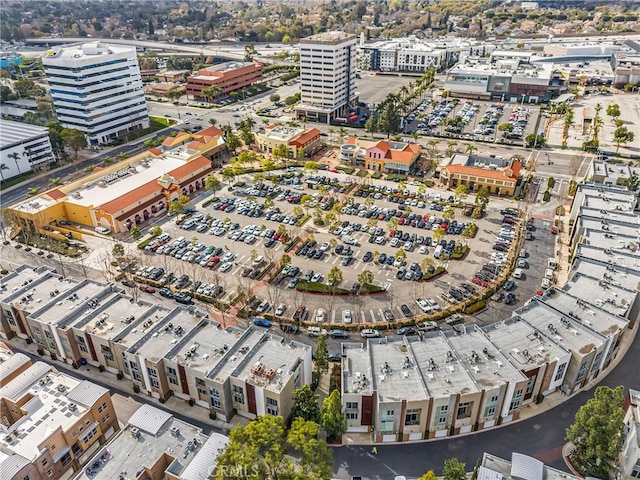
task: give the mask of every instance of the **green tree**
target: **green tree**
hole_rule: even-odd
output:
[[[155,236],[159,236],[162,232],[162,228],[159,226],[158,225],[154,225],[150,230],[150,234],[155,237]]]
[[[221,185],[221,183],[219,179],[213,175],[209,175],[205,180],[205,188],[214,192],[220,189]]]
[[[288,434],[282,416],[263,415],[246,425],[238,425],[230,432],[229,442],[217,458],[218,467],[233,469],[232,472],[247,472],[246,474],[234,477],[245,480],[264,478],[276,479],[281,478],[314,478],[323,479],[331,477],[333,464],[332,454],[324,442],[318,439],[319,428],[317,424],[300,418],[295,419]]]
[[[133,239],[137,241],[138,240],[143,236],[142,232],[140,230],[137,226],[133,226],[130,231],[130,233]]]
[[[525,137],[525,141],[527,148],[541,148],[547,145],[544,136],[539,134],[531,133]]]
[[[462,184],[461,184],[456,187],[454,194],[455,198],[457,198],[462,201],[466,200],[466,199],[468,195],[468,189],[466,185]]]
[[[455,209],[450,207],[448,208],[446,208],[442,213],[442,218],[449,221],[454,219],[455,217]]]
[[[125,255],[125,250],[123,245],[119,242],[116,242],[112,248],[112,254],[113,258],[118,259],[123,258]]]
[[[73,151],[74,155],[74,161],[77,161],[78,159],[79,150],[86,148],[87,144],[86,138],[84,134],[79,130],[71,128],[64,128],[60,133],[62,141],[65,147],[69,148]]]
[[[281,97],[277,94],[272,94],[269,96],[269,100],[274,103],[279,102]]]
[[[304,385],[294,390],[293,397],[295,402],[292,416],[294,419],[298,417],[308,421],[312,421],[319,424],[321,413],[319,403],[319,396],[312,391],[310,385]]]
[[[343,413],[340,392],[335,388],[328,397],[325,398],[322,404],[321,424],[330,440],[339,440],[346,431],[347,425],[346,419]]]
[[[388,138],[393,134],[400,132],[401,117],[394,102],[388,101],[381,111],[378,121],[378,129],[386,134]]]
[[[457,458],[450,458],[445,461],[443,468],[443,476],[444,480],[466,480],[466,474],[465,463],[459,462]]]
[[[233,132],[229,132],[225,137],[225,142],[229,151],[231,151],[233,155],[235,155],[237,150],[240,146],[241,142],[240,143],[240,138]]]
[[[621,113],[619,105],[614,103],[607,106],[606,110],[606,114],[611,117],[615,120],[618,119],[621,115]]]
[[[230,166],[225,166],[221,171],[221,173],[223,180],[229,184],[234,180],[236,175],[233,168]]]
[[[315,367],[318,374],[323,374],[327,372],[329,364],[328,359],[328,351],[327,340],[325,335],[320,335],[316,344],[315,363]]]
[[[280,161],[285,160],[285,161],[289,159],[291,154],[291,152],[289,148],[286,144],[282,143],[277,146],[273,149],[273,155],[276,159]]]
[[[209,121],[210,125],[215,126],[218,124],[218,120],[215,118],[210,118]]]
[[[314,174],[317,173],[319,166],[318,162],[310,161],[305,162],[303,169],[306,172],[310,174]]]
[[[633,192],[637,192],[640,188],[640,178],[634,171],[629,178],[624,180],[623,183],[629,190]]]
[[[376,118],[375,115],[372,115],[366,120],[365,125],[365,130],[366,132],[371,134],[371,137],[377,131],[378,127],[378,123]]]
[[[430,470],[425,473],[425,474],[418,478],[418,480],[438,480],[438,478],[435,474],[433,470]]]
[[[617,148],[615,149],[617,153],[619,149],[622,144],[626,144],[633,141],[635,137],[634,132],[628,130],[626,126],[621,125],[616,128],[613,135],[613,138],[616,143]]]
[[[334,285],[339,285],[343,280],[343,274],[342,270],[338,267],[337,266],[333,266],[330,270],[327,275],[327,279],[329,283],[330,284],[336,286]]]
[[[357,277],[358,281],[361,285],[370,284],[372,284],[374,280],[374,275],[372,271],[367,269],[359,273]]]
[[[476,204],[480,205],[483,209],[485,209],[489,202],[489,198],[490,194],[489,190],[487,186],[482,186],[479,190],[476,195]]]
[[[610,478],[623,440],[624,419],[624,388],[620,386],[613,388],[605,386],[600,386],[595,389],[594,397],[588,400],[576,413],[574,422],[566,431],[566,439],[574,444],[575,448],[572,458],[574,466],[580,469],[582,474],[604,478]]]

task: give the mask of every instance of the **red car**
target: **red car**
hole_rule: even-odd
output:
[[[332,169],[334,168],[330,169],[329,168],[329,172],[334,173],[338,173],[340,172],[336,169]]]
[[[551,229],[551,233],[553,234],[557,234],[558,232],[558,228],[554,226],[552,226]]]
[[[139,287],[140,290],[144,292],[151,293],[155,293],[155,288],[151,286],[143,284],[140,284]]]

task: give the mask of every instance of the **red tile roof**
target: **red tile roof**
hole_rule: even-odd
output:
[[[100,208],[110,213],[115,214],[125,209],[136,202],[156,192],[160,192],[161,188],[156,178],[123,195],[111,201],[104,204]],[[204,167],[209,166],[210,168],[211,162],[207,158],[200,156],[169,172],[166,173],[174,178],[178,183],[183,184],[182,180],[191,173]]]
[[[294,145],[302,147],[303,146],[315,138],[319,137],[321,132],[317,128],[313,128],[307,131],[300,134],[300,135],[290,142],[293,146]]]
[[[511,167],[504,170],[491,170],[482,168],[456,164],[457,165],[448,165],[444,167],[448,172],[467,175],[473,175],[479,177],[501,180],[512,183],[516,183],[522,166],[521,162],[514,161]]]
[[[155,147],[152,148],[148,150],[151,154],[152,154],[156,156],[161,156],[163,152],[159,148]]]
[[[51,198],[55,200],[58,200],[66,197],[67,195],[59,189],[57,188],[48,191],[46,194]]]
[[[219,128],[215,126],[211,126],[209,127],[196,133],[195,135],[200,135],[212,137],[218,136],[222,136],[223,135],[223,131]]]

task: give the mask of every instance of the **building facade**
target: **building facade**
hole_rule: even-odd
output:
[[[99,41],[80,45],[70,46],[48,51],[43,58],[43,63],[58,120],[64,127],[77,129],[85,133],[89,145],[102,145],[125,136],[128,132],[149,127],[149,119],[135,47],[108,45]]]
[[[621,478],[640,478],[640,391],[629,389],[626,394],[625,403],[624,432],[624,441],[619,456],[619,462]]]
[[[270,125],[260,132],[256,134],[256,142],[258,149],[266,153],[272,154],[280,145],[285,145],[289,151],[289,158],[297,159],[312,155],[321,148],[321,131],[315,128],[307,129],[294,128],[278,125]]]
[[[3,166],[0,177],[4,180],[26,173],[40,170],[56,162],[48,134],[48,129],[43,127],[1,119],[0,124],[0,162]]]
[[[421,156],[422,148],[418,143],[410,143],[398,142],[387,140],[371,140],[363,138],[351,137],[341,146],[338,155],[340,161],[354,166],[361,166],[373,171],[396,174],[408,174],[414,170]]]
[[[116,284],[104,284],[90,280],[78,281],[63,278],[46,268],[35,269],[25,266],[5,276],[0,290],[1,332],[6,339],[16,336],[36,342],[41,357],[49,356],[76,368],[84,364],[90,364],[129,382],[139,393],[164,400],[174,396],[209,410],[210,415],[228,421],[236,414],[249,418],[269,414],[290,418],[293,408],[293,393],[296,388],[311,383],[311,348],[298,342],[286,340],[263,329],[251,326],[247,329],[227,328],[209,320],[207,314],[194,308],[168,307],[161,304],[156,305],[129,297]],[[5,367],[0,367],[0,378],[11,375]],[[21,365],[18,358],[12,363],[17,371]]]
[[[226,97],[231,93],[248,87],[262,80],[262,65],[258,62],[228,62],[223,64],[205,68],[200,70],[196,73],[187,77],[186,92],[187,96],[199,101],[209,101],[213,99]],[[211,87],[215,87],[216,91],[212,94],[204,91]]]
[[[0,426],[0,470],[5,478],[12,480],[37,480],[67,478],[73,472],[78,472],[95,452],[120,430],[115,410],[108,390],[85,380],[83,381],[55,371],[51,366],[43,362],[29,363],[29,367],[2,384],[0,391],[0,404],[2,408],[3,422]]]
[[[153,148],[109,167],[97,170],[69,184],[54,188],[11,207],[12,216],[16,227],[62,239],[67,234],[77,237],[85,233],[94,233],[94,228],[99,226],[107,228],[112,232],[124,232],[153,218],[166,214],[169,205],[181,195],[189,195],[204,188],[206,179],[221,162],[227,150],[222,131],[215,126],[195,133],[182,132],[173,137],[168,137],[160,147]]]
[[[301,103],[296,107],[297,117],[305,117],[310,120],[328,123],[336,118],[346,117],[358,97],[355,86],[356,72],[356,36],[335,31],[317,34],[300,40]]]
[[[465,185],[469,192],[475,192],[486,186],[490,193],[498,195],[511,196],[515,193],[515,189],[522,166],[520,161],[495,157],[484,157],[455,154],[452,158],[445,162],[439,168],[440,183],[449,189],[454,189],[460,185]]]

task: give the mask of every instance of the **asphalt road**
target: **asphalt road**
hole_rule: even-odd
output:
[[[396,475],[404,475],[410,478],[417,478],[432,469],[440,476],[445,459],[454,457],[465,463],[469,471],[485,451],[509,460],[513,451],[536,457],[547,464],[565,471],[568,471],[561,455],[561,449],[565,442],[565,430],[573,421],[576,412],[594,393],[589,389],[576,395],[559,405],[540,415],[494,429],[452,438],[426,442],[389,445],[378,445],[378,456],[370,455],[370,446],[350,446],[335,448],[334,453],[334,478],[345,479],[355,476],[373,480],[390,478]],[[603,378],[600,384],[614,387],[622,384],[627,388],[637,388],[640,384],[640,371],[637,367],[640,353],[640,339],[636,336],[626,355],[607,377]]]
[[[101,152],[84,160],[50,171],[48,175],[28,180],[17,185],[18,188],[12,188],[1,192],[2,204],[4,206],[9,205],[22,200],[26,198],[26,193],[28,189],[37,187],[43,190],[50,188],[49,179],[55,177],[59,177],[64,181],[65,177],[74,173],[83,171],[90,165],[98,164],[103,158],[110,157],[117,161],[119,153],[125,153],[129,155],[140,153],[144,148],[142,144],[149,137],[147,136],[125,145],[119,146],[109,150],[108,152]],[[173,127],[169,127],[155,132],[155,137],[163,135],[168,135],[171,131],[176,130],[181,131]]]

